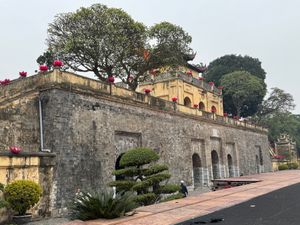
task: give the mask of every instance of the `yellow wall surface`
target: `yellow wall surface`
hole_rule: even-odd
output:
[[[151,89],[151,95],[157,97],[167,100],[172,101],[173,96],[178,98],[177,103],[185,106],[184,98],[189,98],[191,102],[189,107],[193,108],[194,104],[199,105],[202,101],[205,106],[204,111],[211,112],[211,108],[214,106],[217,109],[216,114],[223,116],[223,100],[222,96],[217,94],[213,92],[207,91],[196,86],[179,79],[173,78],[175,79],[165,80],[159,81],[154,83],[140,84],[137,91],[142,92],[146,89]]]
[[[0,156],[0,183],[5,184],[9,183],[15,180],[19,180],[26,179],[34,181],[39,184],[39,158],[37,157],[16,157]]]

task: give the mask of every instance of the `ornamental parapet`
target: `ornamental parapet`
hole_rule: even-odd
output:
[[[179,72],[180,73],[173,74],[175,73],[163,73],[155,76],[151,76],[144,81],[143,84],[151,83],[155,83],[163,81],[172,80],[178,79],[186,82],[206,91],[212,92],[216,94],[222,94],[221,90],[214,85],[214,84],[210,82],[208,83],[202,79],[198,79],[188,74]]]
[[[51,89],[60,89],[81,94],[90,95],[97,98],[106,98],[111,101],[120,102],[127,104],[131,104],[135,106],[146,107],[153,110],[158,110],[162,112],[176,114],[182,116],[189,116],[201,120],[209,121],[227,126],[234,126],[258,131],[267,132],[267,129],[245,121],[241,121],[231,118],[223,116],[219,116],[214,113],[207,112],[180,104],[176,102],[168,101],[157,97],[151,96],[151,93],[143,93],[135,92],[108,82],[104,82],[92,79],[68,72],[63,72],[58,70],[54,70],[46,73],[34,75],[29,77],[14,80],[7,85],[0,87],[0,108],[5,107],[6,104],[17,99],[21,99],[22,98],[30,93],[35,93],[38,95],[39,92]],[[208,84],[194,78],[188,78],[197,85],[202,85],[208,89]],[[180,76],[175,79],[187,79],[186,76]],[[174,77],[169,75],[165,75],[164,78],[169,77]]]

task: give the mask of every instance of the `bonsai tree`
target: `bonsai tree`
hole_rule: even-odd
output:
[[[162,199],[164,194],[171,194],[179,191],[180,187],[177,185],[171,184],[167,184],[167,180],[172,176],[167,172],[169,166],[162,164],[158,164],[155,162],[159,159],[159,155],[151,149],[147,148],[135,148],[128,151],[121,157],[120,161],[120,165],[121,169],[116,170],[112,173],[117,176],[123,175],[124,180],[117,180],[110,183],[110,186],[115,186],[118,191],[135,191],[137,194],[136,199],[135,197],[136,202],[142,205],[146,205],[151,204]],[[176,195],[176,197],[172,196],[172,198],[180,197],[182,196]]]
[[[16,212],[17,212],[17,215],[25,215],[27,210],[28,210],[32,207],[38,202],[40,198],[42,193],[42,189],[39,185],[32,181],[26,180],[17,180],[7,185],[4,190],[4,195],[5,199],[9,204],[12,209]]]

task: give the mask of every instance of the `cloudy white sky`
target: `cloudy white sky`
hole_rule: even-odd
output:
[[[300,46],[300,1],[296,0],[193,0],[186,1],[180,0],[109,0],[105,1],[79,0],[45,0],[41,1],[35,0],[0,0],[1,9],[0,18],[0,79],[8,78],[13,79],[18,77],[18,72],[23,70],[32,75],[37,68],[36,59],[46,48],[45,42],[48,24],[52,22],[55,14],[74,11],[82,6],[89,6],[95,3],[102,3],[112,7],[122,8],[126,11],[135,19],[149,26],[162,21],[168,21],[179,25],[193,37],[192,48],[198,53],[194,63],[203,62],[208,63],[218,57],[228,54],[245,54],[259,59],[267,73],[267,88],[278,87],[292,94],[297,105],[295,113],[300,113],[300,80],[298,73]]]

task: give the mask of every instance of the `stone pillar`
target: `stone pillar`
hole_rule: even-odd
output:
[[[233,172],[233,176],[235,177],[239,177],[240,175],[239,167],[235,166],[232,167]]]
[[[220,164],[219,167],[219,177],[221,178],[225,178],[226,176],[226,166],[222,164]]]
[[[203,180],[202,182],[203,186],[209,186],[210,182],[210,180],[209,169],[207,168],[202,168],[202,176]]]

